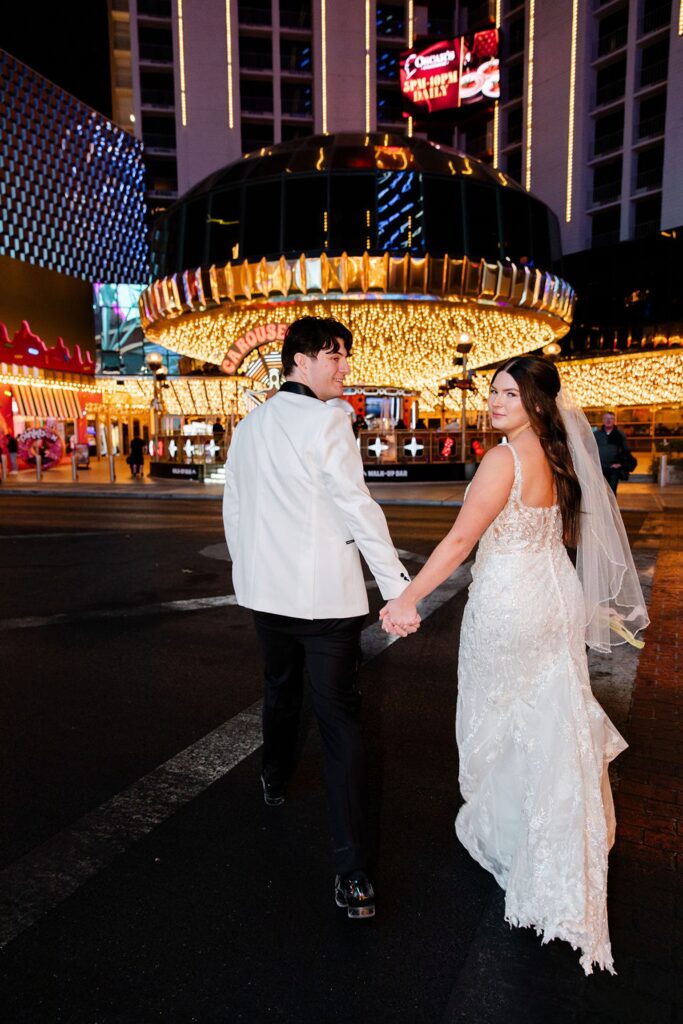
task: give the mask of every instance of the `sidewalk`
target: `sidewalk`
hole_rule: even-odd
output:
[[[0,487],[0,496],[33,496],[99,498],[151,498],[195,500],[199,499],[218,500],[222,498],[223,488],[221,484],[205,484],[193,481],[153,480],[146,474],[142,480],[133,479],[123,457],[116,457],[116,482],[110,482],[108,459],[92,460],[89,469],[79,471],[79,479],[75,483],[71,478],[71,465],[67,463],[44,473],[41,481],[36,481],[35,470],[25,470],[10,476]],[[431,506],[459,507],[462,503],[466,486],[463,482],[447,483],[378,483],[369,485],[373,496],[381,505]],[[618,502],[622,510],[650,512],[683,509],[683,486],[678,485],[661,488],[652,482],[636,481],[621,484],[618,491]],[[150,466],[146,463],[146,473]]]
[[[585,1011],[606,1024],[636,1021],[640,1024],[678,1021],[683,992],[683,736],[683,629],[680,622],[683,597],[683,522],[680,516],[667,516],[660,525],[659,550],[649,606],[651,621],[639,660],[634,691],[626,732],[630,747],[619,759],[619,784],[616,791],[617,841],[611,858],[609,911],[619,975],[614,987],[601,979],[597,985],[586,986]]]

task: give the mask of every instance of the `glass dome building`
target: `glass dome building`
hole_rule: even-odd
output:
[[[155,223],[152,241],[155,281],[140,299],[146,335],[169,348],[237,372],[253,349],[273,350],[283,325],[304,314],[335,316],[354,330],[353,372],[357,383],[400,385],[434,392],[440,379],[451,376],[456,339],[465,331],[475,340],[469,363],[474,367],[541,347],[568,331],[575,299],[571,288],[553,272],[561,255],[556,215],[506,175],[470,157],[420,139],[381,133],[342,133],[288,141],[251,154],[201,181]]]

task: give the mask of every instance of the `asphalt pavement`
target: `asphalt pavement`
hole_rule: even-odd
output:
[[[502,895],[494,880],[467,855],[454,837],[453,820],[460,802],[453,728],[459,631],[469,577],[467,566],[435,597],[416,636],[388,645],[375,624],[381,598],[367,573],[371,609],[364,635],[364,728],[368,747],[378,909],[375,921],[350,922],[334,905],[319,737],[310,718],[300,767],[284,807],[266,809],[259,788],[260,663],[250,615],[234,603],[218,503],[27,497],[0,501],[0,609],[1,693],[0,892],[4,908],[0,932],[0,1006],[10,1024],[146,1024],[152,1022],[324,1024],[366,1022],[419,1024],[632,1021],[633,992],[617,978],[584,978],[575,951],[557,941],[543,948],[534,933],[504,925]],[[395,543],[412,573],[447,530],[458,509],[393,507],[386,510]],[[618,726],[626,729],[637,657],[629,651],[619,662],[592,664],[598,695]],[[657,557],[657,523],[644,511],[627,513],[626,520],[646,587]],[[617,971],[624,929],[617,919],[612,928]],[[612,997],[623,1016],[603,1015],[600,1001]]]

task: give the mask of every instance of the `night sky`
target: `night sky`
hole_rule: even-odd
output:
[[[5,4],[0,22],[0,47],[106,116],[111,117],[111,93],[109,61],[107,0],[69,0],[65,3],[45,0],[13,0],[12,4]]]

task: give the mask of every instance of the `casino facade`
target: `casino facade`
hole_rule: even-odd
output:
[[[185,195],[156,223],[152,245],[156,281],[141,295],[141,318],[147,338],[183,355],[259,381],[269,374],[286,325],[301,315],[334,316],[348,325],[354,333],[353,388],[405,388],[419,394],[423,410],[435,409],[443,380],[453,377],[457,341],[465,333],[473,340],[468,362],[471,370],[552,343],[569,331],[574,301],[573,290],[553,270],[561,257],[556,215],[511,179],[475,159],[416,138],[380,133],[339,133],[279,144],[251,155],[210,176]]]

